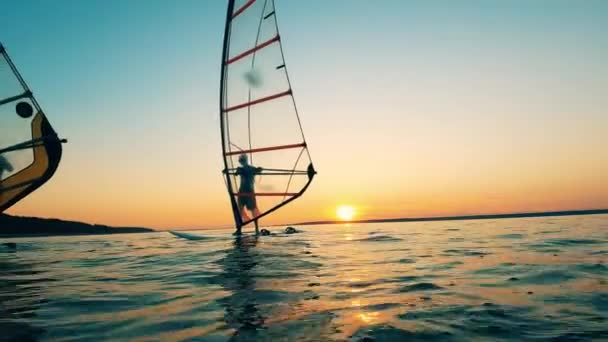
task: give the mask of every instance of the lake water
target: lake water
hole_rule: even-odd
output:
[[[608,215],[570,217],[410,223],[302,226],[303,233],[236,240],[226,231],[198,231],[210,239],[194,241],[178,238],[167,232],[140,234],[4,239],[0,242],[17,242],[15,251],[0,245],[0,340],[83,341],[113,340],[120,341],[223,341],[231,340],[286,341],[348,340],[365,341],[437,340],[444,341],[499,340],[608,340]]]

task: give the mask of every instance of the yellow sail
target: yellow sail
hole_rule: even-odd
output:
[[[52,177],[57,168],[61,158],[62,150],[61,144],[64,140],[59,139],[34,97],[9,57],[4,47],[0,43],[0,209],[0,213],[4,211],[28,195],[41,186]]]

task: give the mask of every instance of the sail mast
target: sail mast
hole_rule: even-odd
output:
[[[237,230],[240,230],[242,226],[242,221],[235,198],[231,180],[228,171],[228,161],[224,154],[227,149],[227,133],[224,128],[225,124],[225,112],[224,103],[226,98],[227,76],[227,66],[226,61],[229,54],[230,33],[231,21],[233,15],[235,0],[229,0],[228,4],[224,34],[221,68],[222,67],[220,83],[221,81],[220,98],[220,128],[221,132],[222,156],[224,163],[224,168],[223,172],[225,179],[234,219]]]

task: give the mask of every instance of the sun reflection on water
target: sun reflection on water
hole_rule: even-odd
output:
[[[374,322],[378,318],[379,314],[378,312],[369,312],[365,313],[359,313],[357,316],[360,320],[367,324],[370,324]]]

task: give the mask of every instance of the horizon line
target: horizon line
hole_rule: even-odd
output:
[[[346,221],[342,220],[330,220],[308,221],[293,223],[290,225],[305,225],[328,224],[351,223],[376,223],[399,222],[443,221],[460,220],[502,219],[513,218],[539,217],[587,215],[602,214],[608,214],[608,209],[583,209],[581,210],[542,211],[538,212],[523,212],[496,214],[480,214],[468,215],[446,216],[414,217],[381,218],[371,219],[366,219],[350,220]],[[280,226],[278,225],[270,225],[273,226]]]
[[[455,220],[471,220],[494,219],[523,218],[530,217],[565,216],[608,214],[608,208],[601,209],[584,209],[572,210],[550,211],[528,212],[521,212],[497,214],[484,214],[445,216],[413,217],[394,217],[367,219],[362,219],[346,221],[338,220],[326,220],[306,221],[291,223],[268,224],[264,226],[273,227],[296,225],[340,224],[361,223],[379,223],[402,222],[446,221]],[[206,230],[234,229],[234,226],[222,226],[220,227],[175,228],[159,228],[153,230],[160,231],[165,231],[174,230],[183,231]]]

